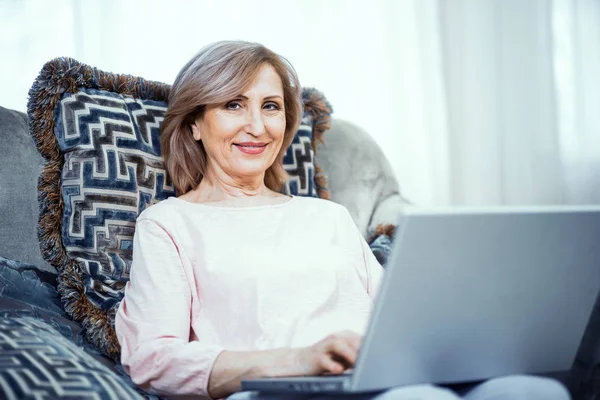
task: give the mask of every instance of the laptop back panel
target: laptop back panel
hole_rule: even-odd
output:
[[[357,363],[352,388],[357,391],[377,390],[406,384],[463,382],[516,373],[536,373],[570,369],[600,287],[600,207],[582,209],[533,210],[419,213],[404,215],[399,222],[394,247]]]

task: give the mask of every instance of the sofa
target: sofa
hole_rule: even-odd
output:
[[[70,301],[57,289],[69,277],[59,277],[52,256],[52,247],[47,245],[46,231],[40,228],[45,208],[40,214],[40,204],[48,204],[50,194],[40,190],[50,162],[40,155],[39,144],[34,141],[35,130],[32,126],[32,115],[0,107],[0,232],[0,367],[0,398],[14,399],[89,398],[113,399],[136,398],[157,398],[137,389],[125,373],[117,358],[106,355],[89,334],[95,321],[82,323],[65,304]],[[366,131],[349,122],[332,117],[320,129],[321,135],[314,148],[318,160],[320,176],[326,177],[326,192],[329,199],[345,206],[380,261],[384,264],[390,248],[394,224],[409,202],[401,195],[398,183],[391,168],[382,151]],[[577,399],[599,399],[600,315],[597,305],[573,369],[560,375]]]

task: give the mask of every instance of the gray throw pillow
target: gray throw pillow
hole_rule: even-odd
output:
[[[39,269],[49,271],[56,271],[42,257],[37,235],[38,217],[37,181],[42,168],[43,161],[28,130],[27,118],[26,114],[0,107],[0,220],[2,224],[0,231],[0,256],[33,264]]]

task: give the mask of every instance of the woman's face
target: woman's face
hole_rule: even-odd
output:
[[[206,106],[203,116],[192,125],[194,140],[201,140],[208,157],[208,169],[218,173],[222,172],[237,180],[246,180],[261,176],[274,162],[282,145],[286,126],[282,81],[272,66],[265,64],[259,72],[255,80],[245,92],[223,104]]]

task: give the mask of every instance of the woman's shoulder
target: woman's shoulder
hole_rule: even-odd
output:
[[[321,216],[328,215],[336,217],[344,218],[349,214],[346,208],[342,205],[333,201],[314,197],[301,197],[299,196],[294,198],[296,201],[297,207],[305,209],[307,211],[311,211]]]
[[[175,216],[181,213],[181,209],[180,200],[173,197],[170,197],[166,199],[152,205],[148,207],[139,214],[136,221],[148,220],[160,223],[165,222],[172,220]]]

